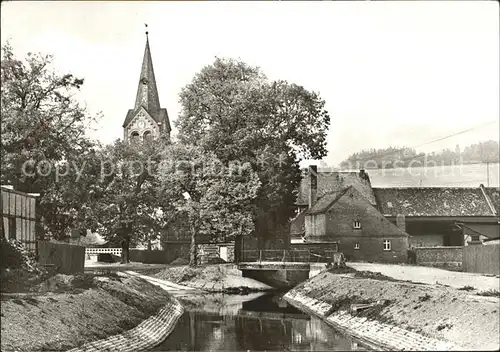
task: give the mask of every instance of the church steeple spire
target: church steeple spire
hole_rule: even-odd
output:
[[[128,111],[126,118],[123,125],[124,129],[124,136],[125,142],[133,137],[145,138],[145,135],[158,136],[160,132],[165,131],[168,135],[171,131],[168,115],[166,109],[160,107],[159,96],[153,66],[149,38],[146,23],[146,42],[141,70],[134,108]]]
[[[150,112],[157,111],[160,107],[159,98],[157,89],[152,60],[150,47],[149,42],[148,31],[146,31],[146,43],[143,60],[139,82],[136,99],[135,106],[135,110],[142,105]]]

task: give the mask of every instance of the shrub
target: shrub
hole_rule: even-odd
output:
[[[481,296],[494,297],[500,297],[500,292],[497,290],[491,289],[489,290],[488,290],[477,293],[477,295]]]
[[[0,260],[2,273],[8,269],[21,269],[33,274],[42,274],[44,271],[38,264],[35,257],[35,254],[26,250],[21,242],[14,239],[8,240],[1,236],[0,249]]]

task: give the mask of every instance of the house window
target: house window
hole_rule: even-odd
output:
[[[359,250],[360,249],[360,245],[359,242],[355,242],[354,244],[354,248],[355,250]]]
[[[390,251],[391,249],[391,241],[389,240],[384,240],[383,243],[383,250],[386,251]]]
[[[471,235],[471,240],[475,242],[476,242],[480,241],[480,236],[478,235]]]
[[[354,229],[361,229],[361,225],[360,221],[354,221],[353,226]]]

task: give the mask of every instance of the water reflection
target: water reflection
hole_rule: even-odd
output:
[[[319,319],[305,314],[291,306],[278,295],[274,294],[258,294],[251,296],[220,295],[186,296],[179,297],[186,309],[172,334],[160,345],[152,351],[321,351],[344,350],[366,350],[365,347],[348,337],[338,333]]]

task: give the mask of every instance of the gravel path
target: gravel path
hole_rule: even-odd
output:
[[[159,279],[144,275],[139,274],[133,271],[126,271],[123,273],[133,276],[141,278],[155,285],[160,287],[165,290],[170,292],[177,291],[190,291],[197,290],[194,288],[177,284],[170,281],[164,280]]]
[[[471,286],[480,291],[493,290],[500,291],[500,279],[497,277],[486,276],[481,274],[449,271],[437,268],[417,266],[398,265],[390,264],[364,263],[347,263],[348,266],[356,270],[361,271],[379,272],[387,276],[400,280],[409,280],[415,282],[430,284],[434,284],[438,283],[444,285],[456,288],[461,288],[465,286]]]

